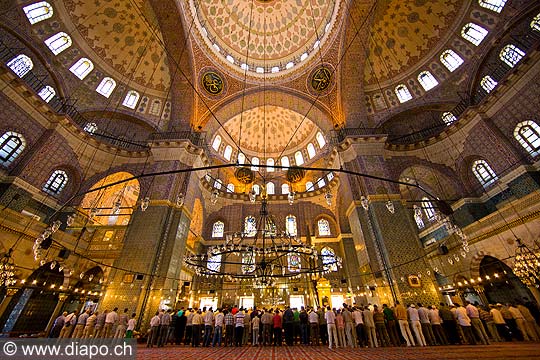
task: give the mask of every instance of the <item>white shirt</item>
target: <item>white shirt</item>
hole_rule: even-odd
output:
[[[524,317],[521,313],[516,307],[510,306],[508,309],[512,315],[514,319],[523,319],[524,321]]]
[[[465,308],[460,306],[460,307],[456,309],[455,315],[459,325],[464,326],[471,326],[471,321],[469,317]]]
[[[205,326],[212,326],[213,324],[214,319],[214,315],[212,311],[207,311],[204,317],[204,322]]]
[[[428,309],[424,308],[426,307],[421,307],[418,309],[418,313],[420,318],[420,322],[430,324],[429,315]]]
[[[501,312],[497,309],[494,308],[490,310],[490,312],[493,318],[495,324],[505,324],[505,322],[504,318],[501,313]]]
[[[325,312],[325,318],[327,322],[327,324],[335,324],[335,315],[333,311],[332,310]]]
[[[355,325],[363,324],[363,320],[362,313],[358,310],[354,310],[356,311],[353,311],[352,315],[355,322]]]
[[[466,311],[469,318],[479,318],[479,312],[477,308],[473,305],[472,304],[468,304],[466,307]]]
[[[316,323],[318,324],[319,317],[317,313],[314,311],[313,311],[309,313],[308,318],[309,323]]]
[[[136,323],[136,320],[134,318],[130,318],[132,319],[128,320],[128,324],[127,329],[129,331],[133,331],[135,327]]]
[[[152,327],[161,325],[160,324],[160,319],[158,315],[153,316],[150,322],[150,326]]]
[[[222,327],[224,323],[224,314],[220,312],[215,315],[215,326],[220,326]]]
[[[114,324],[118,322],[118,314],[114,311],[112,311],[108,313],[106,317],[105,322],[106,323]]]
[[[441,321],[438,309],[431,309],[430,311],[429,309],[428,316],[430,321],[432,325],[440,325],[441,323]]]
[[[419,314],[417,309],[412,307],[409,307],[407,310],[408,315],[411,322],[414,321],[420,321],[420,319]]]

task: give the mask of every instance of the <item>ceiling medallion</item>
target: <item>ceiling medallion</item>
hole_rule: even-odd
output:
[[[312,71],[307,79],[308,84],[308,89],[312,94],[316,95],[320,95],[328,93],[334,83],[334,68],[329,64],[325,63],[317,67]]]
[[[214,95],[218,95],[222,93],[224,86],[224,82],[221,76],[217,72],[213,71],[207,71],[203,73],[201,79],[201,83],[204,88],[209,94]]]
[[[305,174],[305,170],[300,168],[289,168],[287,172],[287,180],[291,183],[296,183],[300,181],[304,178]]]
[[[238,181],[244,184],[249,184],[253,182],[255,178],[255,175],[251,169],[247,167],[239,167],[235,172],[235,176]]]

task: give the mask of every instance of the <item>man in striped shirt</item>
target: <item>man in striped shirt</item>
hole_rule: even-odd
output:
[[[233,346],[234,342],[234,317],[231,312],[228,311],[230,310],[224,310],[224,315],[225,331],[226,329],[225,336],[225,346]]]

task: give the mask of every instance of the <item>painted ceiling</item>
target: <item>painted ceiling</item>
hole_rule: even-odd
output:
[[[232,118],[224,124],[224,131],[220,129],[220,133],[224,141],[233,145],[226,133],[229,133],[235,141],[247,155],[256,154],[260,155],[265,154],[269,157],[274,157],[278,155],[283,151],[288,153],[296,149],[304,143],[314,138],[318,128],[314,123],[303,115],[292,110],[277,106],[266,105],[248,110]]]
[[[166,61],[166,56],[163,48],[161,35],[157,29],[155,16],[148,0],[63,0],[64,5],[69,14],[74,27],[97,56],[91,58],[98,58],[117,71],[122,80],[127,83],[134,82],[142,86],[161,91],[165,91],[169,88],[170,82],[169,70]]]

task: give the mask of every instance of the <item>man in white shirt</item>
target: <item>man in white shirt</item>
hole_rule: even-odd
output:
[[[216,313],[214,317],[215,324],[214,333],[212,343],[212,347],[216,346],[216,342],[220,347],[221,346],[224,322],[224,315],[222,311],[218,309],[217,315]]]
[[[210,346],[210,343],[212,339],[214,324],[214,316],[213,309],[210,307],[204,316],[204,326],[205,324],[204,333],[203,346],[206,347]]]
[[[309,332],[311,340],[311,344],[314,345],[318,346],[319,344],[319,317],[315,309],[311,309],[311,310],[308,315],[308,319],[310,332]]]
[[[128,320],[128,323],[126,331],[126,338],[132,338],[133,336],[133,332],[135,328],[136,324],[136,318],[135,320],[136,314],[134,313],[131,315],[131,319]]]
[[[434,333],[437,339],[437,343],[440,345],[447,345],[448,343],[446,336],[441,324],[441,319],[439,314],[439,310],[434,306],[428,306],[428,316]]]
[[[159,312],[156,312],[154,316],[154,317],[151,318],[150,323],[150,329],[148,337],[147,346],[148,347],[152,347],[156,345],[159,333],[160,321]]]
[[[119,319],[117,312],[118,308],[116,306],[111,312],[107,313],[105,320],[104,331],[104,337],[106,338],[110,338],[114,335],[113,328],[115,328],[118,323]]]
[[[91,313],[91,314],[86,321],[86,323],[83,334],[83,338],[92,338],[94,337],[95,327],[97,320],[98,311],[94,313]]]
[[[327,327],[329,342],[329,349],[332,349],[333,345],[336,344],[335,348],[338,348],[338,339],[337,335],[336,322],[335,324],[336,317],[334,312],[328,305],[325,315],[325,319],[327,323]]]
[[[431,346],[435,345],[435,336],[430,322],[428,309],[424,307],[421,303],[417,303],[418,309],[418,313],[420,320],[422,331],[426,340],[427,344]]]
[[[423,332],[422,333],[422,328],[418,311],[416,308],[415,304],[412,304],[408,307],[407,311],[411,327],[415,335],[417,342],[418,345],[422,346],[426,346],[426,343]]]
[[[60,338],[68,338],[70,337],[77,322],[77,317],[78,311],[76,310],[70,314],[66,316],[63,328],[61,330],[60,334]]]
[[[161,312],[160,325],[159,334],[158,347],[162,347],[167,344],[168,340],[169,332],[169,328],[171,324],[172,318],[171,314],[171,310],[170,309],[165,312]]]
[[[467,315],[471,320],[471,325],[473,329],[476,333],[478,337],[484,345],[489,345],[489,338],[487,334],[483,324],[480,318],[479,310],[467,300],[465,310],[466,308]]]
[[[235,321],[235,346],[239,347],[242,346],[243,335],[244,329],[244,325],[245,315],[243,309],[240,309],[235,315],[234,317]]]
[[[464,337],[470,345],[476,345],[476,341],[473,334],[472,330],[471,321],[467,313],[466,309],[459,304],[455,302],[455,316],[458,323],[463,332]]]
[[[358,342],[361,347],[368,346],[365,344],[364,327],[363,318],[362,313],[358,307],[355,307],[352,313],[353,319],[354,320],[357,337]]]

